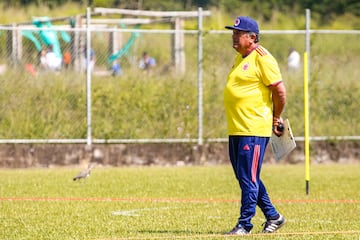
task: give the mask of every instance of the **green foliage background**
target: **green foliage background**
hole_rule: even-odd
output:
[[[293,1],[291,0],[273,0],[269,1],[255,0],[247,0],[243,1],[233,0],[151,0],[133,0],[129,1],[119,0],[19,0],[9,0],[1,3],[2,7],[6,12],[13,11],[14,14],[8,16],[6,23],[12,23],[17,17],[22,18],[34,13],[39,9],[42,15],[49,11],[54,15],[67,16],[71,13],[72,14],[81,9],[85,13],[86,6],[93,7],[98,7],[117,8],[147,10],[166,11],[171,11],[196,10],[199,6],[205,9],[218,10],[227,14],[233,17],[237,15],[249,15],[259,20],[261,19],[265,22],[273,23],[277,21],[277,26],[281,22],[288,24],[290,22],[296,22],[299,16],[304,14],[305,9],[311,9],[315,23],[321,26],[330,26],[338,22],[339,18],[343,18],[344,26],[357,29],[360,29],[360,21],[356,18],[360,16],[360,2],[352,0],[316,0],[318,1],[304,0]],[[0,19],[6,17],[1,15]],[[23,14],[19,13],[24,10]]]
[[[186,48],[187,70],[184,76],[174,74],[168,64],[170,60],[170,36],[147,34],[142,34],[128,57],[120,60],[125,72],[118,80],[110,76],[93,76],[92,109],[93,137],[102,139],[117,138],[196,138],[198,125],[197,120],[197,35],[186,35]],[[86,138],[86,80],[84,74],[68,72],[42,74],[33,79],[20,66],[0,76],[0,81],[2,88],[0,118],[0,138],[82,138]],[[313,34],[311,41],[310,119],[312,136],[329,136],[360,135],[360,120],[357,112],[360,104],[360,85],[358,79],[360,72],[358,65],[360,53],[359,34],[347,35]],[[228,70],[232,63],[234,52],[230,45],[231,35],[217,34],[209,34],[206,30],[221,29],[233,22],[233,18],[243,12],[227,11],[226,5],[231,6],[231,1],[219,1],[217,8],[213,8],[211,17],[205,19],[203,77],[204,105],[204,138],[226,137],[226,127],[222,102],[222,91]],[[284,117],[290,118],[296,136],[302,136],[304,127],[303,120],[303,82],[302,71],[292,75],[286,71],[287,47],[292,46],[304,53],[304,36],[291,34],[285,35],[262,34],[261,43],[278,59],[288,91],[288,99]],[[1,23],[8,23],[30,21],[32,16],[71,16],[84,13],[86,5],[69,2],[58,2],[55,8],[29,1],[18,8],[3,4],[6,11],[0,17]],[[273,7],[270,19],[266,17],[249,1],[240,1],[255,16],[259,16],[260,29],[304,29],[304,10],[290,4],[285,6],[292,10],[283,12],[277,7]],[[354,29],[360,18],[348,12],[328,21],[327,25],[318,19],[315,12],[311,28]],[[132,63],[132,57],[141,55],[150,45],[159,67],[154,74],[144,75]],[[94,34],[92,41],[98,59],[97,66],[106,68],[106,53],[103,42],[104,34]],[[197,25],[196,19],[185,22],[185,29],[196,29]],[[27,59],[36,59],[36,52],[26,51]],[[6,54],[6,47],[3,43],[0,48],[0,54]],[[167,28],[160,24],[155,26],[144,26],[144,28]],[[1,42],[6,42],[6,34],[0,34]],[[300,13],[295,17],[291,16],[297,9]],[[172,10],[188,8],[175,6]],[[24,45],[33,50],[25,40]],[[144,1],[143,9],[150,2]],[[95,0],[91,6],[97,6]],[[241,3],[235,0],[234,5]]]

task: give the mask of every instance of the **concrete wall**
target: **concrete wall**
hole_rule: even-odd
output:
[[[199,146],[195,144],[179,143],[173,143],[169,144],[161,143],[154,143],[150,144],[95,144],[90,148],[83,144],[0,144],[0,167],[5,168],[49,167],[83,164],[90,162],[96,162],[103,165],[110,166],[122,166],[141,165],[145,166],[156,165],[166,166],[167,165],[188,165],[225,164],[229,163],[228,156],[228,147],[227,143],[216,143],[206,144]],[[356,162],[360,163],[360,142],[352,141],[343,141],[339,142],[317,142],[311,143],[311,163],[351,163]],[[304,147],[303,142],[298,142],[295,150],[284,159],[278,163],[300,164],[304,162]],[[269,144],[265,157],[265,163],[277,163],[273,158],[270,145]]]

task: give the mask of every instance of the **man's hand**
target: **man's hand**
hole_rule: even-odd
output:
[[[273,117],[273,131],[276,136],[280,137],[283,133],[284,129],[283,120],[280,116],[280,118],[276,117]]]

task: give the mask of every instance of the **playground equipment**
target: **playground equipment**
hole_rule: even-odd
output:
[[[113,15],[118,14],[122,16],[133,16],[137,17],[132,21],[147,21],[147,23],[158,22],[163,22],[171,24],[172,29],[176,30],[173,36],[171,47],[172,51],[171,54],[172,62],[171,64],[175,66],[175,70],[180,73],[185,73],[185,40],[184,33],[180,30],[184,30],[184,20],[188,18],[198,18],[211,15],[211,11],[188,11],[190,12],[182,11],[178,12],[174,11],[170,11],[166,12],[158,11],[131,10],[127,9],[103,8],[93,8],[94,14],[101,14],[102,16],[109,15]],[[140,17],[148,17],[151,19],[143,19]]]
[[[126,44],[117,52],[113,54],[112,53],[108,59],[108,63],[111,64],[117,59],[122,57],[123,55],[127,54],[130,48],[131,48],[135,41],[137,37],[139,37],[140,34],[136,32],[133,32],[130,37]],[[140,25],[136,25],[135,29],[136,28],[140,28]],[[121,26],[124,27],[124,25]]]
[[[40,29],[39,31],[35,31],[25,30],[22,31],[22,35],[32,41],[38,51],[41,51],[42,47],[42,42],[45,46],[49,46],[51,45],[56,56],[61,59],[62,57],[62,52],[60,46],[60,42],[59,42],[57,34],[58,32],[53,29],[52,26],[51,22],[48,17],[43,17],[41,18],[35,19],[33,20],[33,24]],[[60,35],[63,41],[68,42],[70,42],[71,38],[66,32],[62,31],[60,31]],[[35,34],[39,34],[40,42],[38,39],[35,35]]]
[[[88,35],[81,31],[75,31],[76,28],[84,28],[88,26],[102,28],[108,28],[112,24],[120,25],[118,24],[135,25],[136,29],[145,24],[158,23],[162,22],[171,25],[171,29],[175,30],[171,37],[171,51],[170,56],[171,60],[170,65],[174,66],[176,71],[180,73],[185,73],[185,50],[184,24],[185,19],[192,18],[198,18],[211,15],[210,11],[171,12],[146,11],[121,9],[94,8],[92,13],[85,19],[85,15],[79,15],[68,17],[53,18],[43,17],[35,19],[31,22],[22,23],[19,25],[26,25],[33,24],[39,29],[34,30],[23,29],[20,36],[14,31],[7,32],[7,58],[15,64],[23,60],[21,35],[31,41],[40,53],[42,46],[52,45],[53,50],[57,57],[62,59],[63,55],[59,41],[59,33],[62,40],[69,44],[66,49],[69,53],[71,57],[70,63],[73,70],[84,71],[84,57],[83,50],[86,44]],[[107,31],[110,35],[107,52],[103,51],[105,46],[101,45],[100,57],[105,55],[107,65],[111,65],[116,60],[128,54],[142,31],[138,31],[132,32],[130,38],[123,44],[118,44],[118,31]],[[70,36],[56,26],[50,24],[56,21],[68,21],[71,28],[69,32]],[[116,13],[122,16],[116,19],[104,19],[103,16],[108,15],[114,16]],[[11,27],[18,28],[18,24],[12,24]],[[136,16],[133,18],[125,18],[125,16]],[[90,16],[101,16],[98,18],[91,18]],[[120,50],[118,50],[119,45],[122,45]],[[96,32],[91,29],[90,32]]]

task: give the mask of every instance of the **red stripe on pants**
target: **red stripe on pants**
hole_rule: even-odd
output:
[[[258,166],[260,154],[260,145],[255,145],[253,156],[252,167],[251,171],[252,177],[252,182],[256,182],[256,178],[257,174]]]

